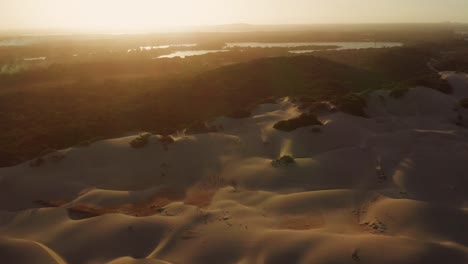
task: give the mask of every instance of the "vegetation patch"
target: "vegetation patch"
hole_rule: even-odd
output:
[[[464,108],[467,109],[468,109],[468,98],[463,98],[465,99],[460,100],[459,105]]]
[[[317,99],[312,97],[302,96],[297,98],[292,98],[292,101],[298,105],[298,108],[302,110],[307,109],[313,104],[317,102]]]
[[[167,144],[171,144],[175,142],[173,138],[169,135],[163,135],[165,136],[161,136],[159,139],[160,142],[167,145]]]
[[[438,76],[430,75],[423,75],[425,76],[420,76],[415,78],[408,81],[407,82],[407,86],[412,87],[417,86],[421,86],[429,88],[436,90],[445,94],[450,94],[453,92],[453,88],[450,85],[446,80],[442,79]]]
[[[338,102],[338,106],[339,110],[352,115],[364,117],[368,117],[365,111],[365,107],[367,106],[367,102],[366,100],[362,95],[358,94],[351,94],[346,96],[339,99]]]
[[[389,94],[392,98],[397,99],[401,98],[405,96],[409,90],[409,88],[407,87],[397,87],[399,88],[392,89]]]
[[[447,58],[445,58],[439,61],[435,66],[438,70],[444,71],[448,71],[463,72],[468,73],[468,52],[466,49],[466,42],[462,44],[465,47],[462,49],[465,49],[463,53],[462,52],[451,55],[453,56],[447,55]]]
[[[261,104],[276,104],[278,98],[274,97],[270,97],[260,100],[253,104],[253,107]]]
[[[105,138],[103,137],[95,137],[95,138],[87,140],[85,140],[77,144],[76,147],[88,147],[94,143],[98,141],[105,140]]]
[[[321,133],[322,132],[322,128],[318,126],[314,126],[313,128],[312,126],[311,132],[314,133]]]
[[[38,158],[37,158],[30,162],[29,165],[31,167],[40,167],[45,164],[46,160],[41,157],[40,157]]]
[[[332,102],[326,101],[322,101],[320,102],[316,102],[310,105],[309,112],[314,114],[318,114],[323,113],[332,112],[336,111],[336,106],[331,103]]]
[[[275,97],[267,97],[269,98],[262,99],[254,102],[247,106],[243,108],[239,108],[233,111],[226,115],[226,117],[236,119],[241,119],[250,117],[252,115],[252,111],[259,105],[264,104],[276,104],[277,102],[277,98]]]
[[[299,128],[316,125],[322,125],[322,124],[317,118],[315,115],[309,113],[305,113],[300,116],[300,117],[292,119],[277,122],[274,126],[275,129],[287,132],[293,131]]]
[[[48,160],[52,162],[55,162],[56,163],[61,161],[66,158],[66,155],[64,153],[57,151],[53,153],[48,156]]]
[[[305,97],[301,97],[296,99],[298,106],[299,109],[304,110],[308,110],[309,112],[310,113],[318,115],[318,114],[325,113],[333,112],[336,110],[336,106],[332,103],[329,101],[322,101],[315,99],[317,98]]]
[[[209,133],[218,132],[218,128],[214,126],[209,126],[205,123],[207,122],[196,122],[194,123],[186,129],[186,133],[189,134],[196,134]]]
[[[295,160],[292,156],[286,155],[278,159],[272,161],[271,164],[274,167],[279,168],[277,167],[291,166],[295,164]]]
[[[151,134],[146,132],[139,135],[139,136],[130,142],[130,146],[133,148],[142,148],[148,145]]]
[[[251,111],[250,111],[246,109],[240,109],[236,110],[227,115],[228,118],[239,119],[247,118],[251,116]]]
[[[370,222],[365,222],[360,226],[364,226],[366,230],[372,233],[377,234],[381,234],[386,233],[388,229],[386,224],[383,222],[377,219],[374,220],[376,221]]]

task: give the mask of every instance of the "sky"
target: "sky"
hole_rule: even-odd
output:
[[[358,23],[431,22],[468,22],[468,0],[288,0],[0,0],[0,30],[33,29],[129,30],[146,30],[170,27],[212,25],[241,23],[260,24]]]

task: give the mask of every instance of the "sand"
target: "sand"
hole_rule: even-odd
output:
[[[192,135],[176,134],[172,144],[161,143],[158,135],[151,136],[148,145],[142,148],[132,148],[129,143],[138,135],[100,141],[84,147],[74,147],[46,155],[41,162],[29,162],[13,167],[0,169],[0,263],[233,263],[387,263],[391,264],[468,263],[468,129],[468,111],[456,107],[458,101],[468,96],[468,76],[460,73],[440,73],[454,86],[454,94],[448,95],[423,87],[414,87],[403,98],[393,99],[386,90],[371,93],[366,111],[371,118],[362,118],[338,112],[323,112],[318,117],[324,126],[306,127],[290,132],[282,132],[272,128],[277,121],[298,117],[302,112],[288,97],[276,103],[258,106],[251,117],[242,119],[219,118],[210,124],[219,128],[219,132]],[[284,155],[294,156],[294,164],[275,167],[270,163]]]

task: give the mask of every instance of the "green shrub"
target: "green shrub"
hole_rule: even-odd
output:
[[[161,138],[159,138],[159,141],[164,144],[171,144],[175,142],[173,138],[169,135],[164,135],[166,136],[161,136]]]
[[[290,166],[294,165],[295,164],[295,160],[292,156],[286,155],[278,159],[272,161],[271,163],[273,167]]]
[[[453,90],[452,86],[449,84],[447,80],[442,80],[439,76],[435,76],[425,75],[426,76],[421,76],[409,81],[408,80],[408,85],[411,86],[422,86],[434,89],[445,94],[450,94],[454,91]]]
[[[404,97],[409,90],[409,88],[405,87],[399,87],[390,91],[389,95],[394,98],[397,99]]]
[[[467,109],[468,109],[468,98],[463,98],[465,99],[460,100],[459,105],[464,108]]]
[[[336,110],[336,108],[334,105],[327,101],[319,101],[321,102],[316,102],[311,104],[309,110],[310,113],[315,114],[330,112],[332,112]]]
[[[300,116],[300,117],[292,119],[277,122],[274,126],[275,129],[287,132],[289,132],[297,129],[303,127],[315,125],[322,125],[322,123],[318,120],[316,116],[312,114],[305,113]]]
[[[338,100],[338,106],[340,110],[346,113],[357,116],[366,117],[367,117],[367,115],[364,110],[367,105],[367,102],[365,98],[359,94],[350,94]]]
[[[251,112],[245,109],[240,109],[236,110],[227,115],[227,117],[235,119],[238,119],[247,118],[251,116]]]
[[[277,98],[275,97],[270,97],[260,100],[258,100],[258,101],[254,103],[254,106],[262,104],[276,104],[277,102]]]
[[[146,146],[149,142],[149,137],[152,135],[149,133],[145,133],[147,132],[140,134],[139,136],[130,142],[130,146],[134,148],[142,148]]]
[[[34,160],[29,163],[30,167],[42,167],[40,166],[44,165],[45,161],[42,157],[40,157]]]
[[[321,133],[322,131],[321,127],[315,126],[311,129],[311,132],[316,133]]]
[[[97,137],[87,140],[81,142],[76,145],[76,147],[88,147],[94,143],[98,141],[105,140],[105,138],[103,137]]]
[[[196,122],[187,128],[186,133],[189,134],[197,134],[208,133],[217,132],[218,130],[217,128],[213,126],[209,126],[204,122]]]

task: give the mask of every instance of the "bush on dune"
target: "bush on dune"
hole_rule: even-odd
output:
[[[392,98],[397,99],[404,97],[409,90],[409,88],[405,87],[397,87],[399,88],[392,89],[389,94]]]
[[[40,166],[44,165],[45,161],[42,157],[38,157],[40,158],[35,159],[29,163],[29,166],[32,167],[42,167]]]
[[[142,148],[146,146],[149,142],[149,137],[152,135],[149,133],[145,133],[147,132],[140,134],[139,136],[130,142],[130,146],[133,148]]]
[[[438,76],[430,75],[423,75],[425,76],[420,76],[412,78],[396,85],[398,86],[390,90],[390,96],[396,99],[401,98],[408,92],[411,87],[415,87],[420,86],[433,89],[445,94],[450,94],[453,92],[453,88],[450,85],[447,80],[442,79]]]
[[[161,136],[159,139],[160,142],[167,145],[167,144],[171,144],[175,142],[173,138],[169,135],[163,135],[165,136]]]
[[[310,113],[317,114],[329,112],[336,110],[336,108],[330,101],[324,100],[318,100],[317,98],[305,96],[302,96],[297,98],[293,98],[293,102],[297,105],[299,109],[304,110],[309,110]]]
[[[365,111],[365,107],[367,106],[367,102],[365,98],[360,94],[351,94],[338,99],[338,106],[339,110],[352,115],[364,117],[368,117]]]
[[[103,137],[95,137],[95,138],[87,140],[82,141],[75,146],[78,147],[88,147],[92,145],[94,143],[98,141],[105,140],[105,138]]]
[[[429,88],[436,90],[445,94],[451,94],[453,91],[453,89],[447,81],[442,79],[438,76],[430,75],[424,75],[426,76],[422,76],[414,78],[408,81],[407,82],[407,86],[413,87],[414,86],[421,86]]]
[[[256,101],[250,104],[250,105],[243,108],[238,108],[226,115],[226,117],[236,119],[241,119],[250,117],[252,115],[252,111],[259,105],[264,104],[276,104],[278,98],[274,97],[267,97],[267,98]]]
[[[450,71],[463,72],[467,73],[468,71],[468,52],[465,52],[463,55],[456,58],[450,58],[444,59],[437,63],[435,66],[438,70],[445,71]]]
[[[275,124],[274,128],[281,131],[290,132],[295,130],[299,128],[316,125],[322,125],[322,124],[317,118],[314,114],[305,113],[300,116],[300,117],[292,119],[280,121]]]
[[[336,110],[336,106],[331,103],[332,102],[326,101],[319,101],[321,102],[316,102],[311,104],[309,108],[309,112],[315,114],[325,113],[329,112],[333,112]]]
[[[273,167],[291,166],[295,164],[295,160],[292,156],[286,155],[278,159],[272,161],[271,163]]]
[[[240,109],[236,110],[227,115],[228,118],[239,119],[247,118],[251,116],[251,112],[249,110],[245,109]]]
[[[217,132],[218,130],[217,128],[212,126],[208,126],[205,122],[195,122],[186,129],[186,133],[189,134],[197,134],[208,133]]]
[[[465,99],[460,100],[459,105],[464,108],[467,109],[468,109],[468,98],[463,98]]]

